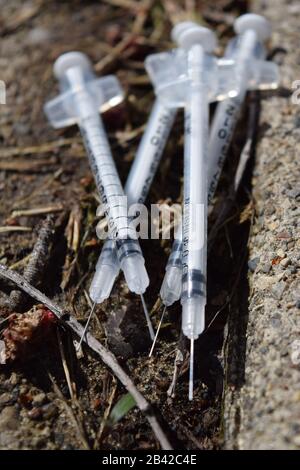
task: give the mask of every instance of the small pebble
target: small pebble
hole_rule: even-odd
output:
[[[280,248],[276,253],[278,257],[283,258],[285,258],[286,255],[284,251]]]
[[[10,392],[14,387],[10,380],[8,379],[4,381],[3,384],[3,389],[9,392]]]
[[[52,402],[51,404],[45,405],[41,408],[43,416],[45,419],[49,419],[54,417],[56,416],[58,411],[56,405],[55,406]]]
[[[28,35],[27,40],[30,45],[38,45],[40,46],[42,42],[43,43],[49,41],[50,37],[50,34],[48,30],[44,28],[40,27],[36,27],[36,28],[31,29]]]
[[[37,420],[41,418],[43,413],[41,408],[34,407],[29,411],[28,412],[28,417],[33,420]]]
[[[262,264],[260,270],[261,268],[261,271],[267,274],[268,274],[271,268],[271,265],[268,263],[264,263],[266,264]]]
[[[45,403],[45,402],[47,398],[45,393],[42,392],[34,396],[32,401],[34,405],[39,406]]]
[[[298,187],[297,187],[287,192],[288,197],[296,199],[296,198],[300,196],[300,186]]]
[[[248,261],[248,266],[251,272],[254,272],[260,260],[259,256],[254,258]]]
[[[286,283],[283,281],[279,281],[281,282],[277,282],[272,288],[272,292],[275,298],[279,300],[281,299],[283,293],[286,288]]]
[[[283,267],[287,267],[291,262],[292,261],[288,258],[285,258],[280,261],[280,265]]]
[[[28,392],[28,387],[23,385],[21,385],[20,388],[20,394],[23,395],[27,394]]]
[[[11,375],[10,380],[11,384],[14,386],[18,384],[20,380],[19,379],[19,378],[15,372],[14,371]]]
[[[280,239],[287,240],[291,238],[291,233],[287,231],[282,231],[277,234],[277,239]]]
[[[265,207],[264,213],[266,216],[270,216],[275,213],[275,208],[273,204],[269,203],[268,205],[267,203],[266,209]]]
[[[298,435],[293,438],[294,444],[298,447],[300,447],[300,434]]]
[[[19,426],[19,422],[17,410],[12,406],[9,406],[4,408],[0,414],[0,431],[2,432],[9,430],[17,430]]]
[[[11,395],[8,393],[4,393],[0,395],[0,405],[4,405],[9,403],[11,400]]]

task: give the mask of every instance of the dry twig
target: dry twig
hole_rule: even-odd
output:
[[[87,332],[84,337],[83,341],[92,349],[111,370],[124,386],[134,399],[138,407],[145,415],[153,431],[163,450],[172,450],[171,444],[163,431],[157,418],[150,404],[136,387],[131,379],[121,367],[118,362],[115,356],[90,334]],[[15,272],[0,264],[0,277],[12,282],[29,295],[46,306],[58,319],[75,333],[79,337],[83,336],[84,327],[71,315],[37,289],[30,285],[22,276]]]

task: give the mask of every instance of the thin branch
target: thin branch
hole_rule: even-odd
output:
[[[91,334],[87,332],[84,338],[84,342],[99,356],[106,366],[110,368],[113,373],[117,377],[134,399],[138,407],[145,415],[153,431],[163,450],[172,450],[172,446],[164,433],[150,404],[136,387],[131,379],[121,367],[117,361],[116,357],[95,338]],[[42,303],[64,324],[67,326],[80,338],[83,334],[84,328],[75,318],[46,296],[42,292],[30,285],[22,276],[15,272],[0,264],[0,277],[10,281],[17,285],[21,289],[33,298]]]

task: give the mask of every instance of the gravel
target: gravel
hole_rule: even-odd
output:
[[[244,313],[232,313],[226,341],[230,353],[227,357],[227,378],[224,403],[224,427],[225,449],[300,449],[300,374],[299,255],[299,127],[299,106],[292,104],[290,96],[278,93],[263,100],[260,124],[260,136],[258,141],[253,180],[253,193],[257,217],[254,222],[249,242],[249,286],[248,307]],[[291,82],[299,78],[299,34],[300,9],[296,0],[266,0],[262,2],[254,0],[253,5],[257,12],[265,15],[271,20],[274,31],[272,43],[287,50],[287,54],[283,56],[281,69],[282,86],[291,89]],[[258,269],[252,262],[260,258]]]

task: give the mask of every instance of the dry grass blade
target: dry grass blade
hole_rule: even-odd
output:
[[[63,274],[61,284],[62,289],[66,289],[71,279],[77,264],[78,255],[78,251],[80,246],[80,230],[82,219],[82,213],[81,209],[79,205],[75,205],[75,207],[71,210],[66,230],[67,245],[68,249],[63,269]]]
[[[56,158],[51,158],[47,159],[42,159],[34,161],[30,161],[24,160],[19,159],[15,161],[0,161],[0,171],[6,171],[29,172],[34,172],[43,168],[46,167],[55,165],[57,162]]]
[[[13,147],[9,147],[1,150],[0,159],[8,159],[12,157],[23,155],[35,155],[35,154],[39,155],[45,153],[49,153],[54,151],[59,148],[69,146],[73,144],[80,144],[81,142],[79,138],[63,138],[65,139],[60,139],[56,141],[51,142],[42,144],[37,146]]]
[[[30,254],[21,259],[8,267],[12,270],[14,270],[27,265],[31,257],[31,252]]]
[[[0,31],[2,35],[9,33],[11,33],[38,14],[43,2],[39,1],[35,3],[27,2],[20,8],[19,8],[16,14],[11,16],[7,22],[3,26]]]
[[[90,450],[90,446],[86,438],[84,429],[82,423],[78,421],[78,420],[72,408],[68,403],[55,381],[52,375],[48,371],[48,376],[52,384],[54,391],[59,399],[63,405],[67,414],[68,414],[73,425],[82,444],[84,449],[86,450]]]
[[[60,353],[63,367],[67,383],[70,395],[73,401],[76,396],[75,397],[75,392],[73,389],[73,385],[71,379],[70,373],[67,362],[65,354],[64,347],[59,329],[57,328],[56,333],[57,331],[57,336],[59,348]]]
[[[109,53],[95,65],[95,69],[98,73],[102,72],[110,65],[117,60],[124,51],[131,43],[141,32],[143,28],[145,22],[148,16],[153,0],[148,0],[139,3],[139,8],[136,13],[134,23],[130,29],[130,33],[121,39],[112,49],[110,53]],[[138,6],[135,4],[135,8]]]
[[[3,233],[3,234],[11,232],[31,232],[32,230],[32,228],[31,227],[19,226],[3,226],[1,227],[0,228],[0,234]]]
[[[62,204],[57,204],[53,205],[41,207],[29,209],[25,209],[15,210],[12,212],[11,217],[15,218],[23,216],[35,216],[52,213],[56,212],[60,212],[64,209],[63,208]]]
[[[173,25],[174,25],[183,19],[183,18],[186,14],[184,10],[177,4],[179,3],[172,0],[166,0],[163,2],[163,6],[166,12],[166,14]]]
[[[109,417],[112,405],[117,389],[117,385],[118,384],[114,383],[110,394],[108,399],[108,403],[103,416],[99,430],[98,434],[97,434],[94,446],[94,450],[101,442],[102,437],[105,429],[108,418]]]

